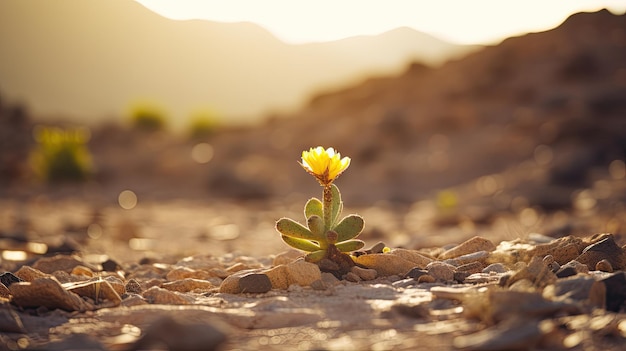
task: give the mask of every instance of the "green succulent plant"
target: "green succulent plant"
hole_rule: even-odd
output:
[[[290,218],[282,218],[277,221],[276,228],[281,235],[282,240],[291,247],[308,252],[306,260],[312,262],[317,262],[337,251],[345,253],[361,249],[365,244],[362,240],[355,239],[362,231],[364,227],[364,221],[362,217],[356,214],[351,214],[341,219],[341,213],[343,209],[343,204],[340,191],[336,185],[331,183],[349,166],[350,159],[346,157],[341,159],[339,154],[334,152],[332,148],[325,150],[320,147],[308,151],[304,151],[301,164],[305,170],[314,176],[323,187],[323,201],[313,197],[306,202],[304,209],[304,214],[306,221],[306,226]]]

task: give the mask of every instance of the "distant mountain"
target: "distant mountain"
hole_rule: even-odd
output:
[[[354,83],[368,75],[398,73],[412,60],[438,64],[476,49],[475,47],[454,45],[406,28],[397,29],[378,36],[362,36],[326,43],[291,45],[283,43],[261,27],[248,23],[230,24],[196,20],[176,21],[159,16],[135,1],[125,0],[103,0],[93,1],[71,0],[40,1],[32,0],[2,0],[0,4],[0,92],[9,99],[18,99],[27,103],[36,115],[58,115],[91,120],[123,114],[131,102],[144,99],[159,101],[180,123],[194,109],[210,106],[224,116],[237,120],[256,118],[271,111],[298,107],[313,93],[332,87]]]
[[[296,113],[271,120],[259,127],[221,136],[212,141],[217,152],[213,164],[227,169],[208,175],[215,181],[211,191],[224,192],[226,180],[234,190],[245,189],[245,184],[271,186],[272,193],[284,196],[315,186],[295,162],[300,151],[316,145],[331,146],[353,159],[350,168],[338,181],[344,194],[354,203],[370,204],[380,200],[409,203],[426,198],[433,199],[438,191],[451,188],[475,195],[478,200],[501,209],[514,209],[519,203],[553,209],[570,206],[581,189],[595,189],[596,180],[621,182],[621,201],[626,201],[626,189],[622,180],[612,180],[608,167],[615,160],[618,167],[626,158],[626,15],[614,15],[604,10],[594,13],[574,14],[554,30],[515,37],[434,69],[416,62],[401,74],[371,79],[344,89],[315,96],[308,106]],[[251,171],[243,175],[238,171],[245,166]],[[481,187],[484,181],[490,182],[488,191]]]

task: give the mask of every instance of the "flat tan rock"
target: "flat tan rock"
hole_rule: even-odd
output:
[[[354,259],[355,263],[364,267],[376,270],[379,276],[385,276],[398,275],[403,276],[417,265],[415,263],[398,256],[387,253],[381,254],[368,254],[359,256]]]
[[[399,248],[394,248],[388,253],[400,257],[406,260],[414,263],[416,267],[423,268],[427,265],[434,260],[421,254],[414,250],[411,250]]]
[[[475,236],[460,244],[440,254],[438,258],[443,260],[453,258],[464,255],[472,253],[479,251],[493,251],[496,247],[493,242],[485,238],[479,236]]]
[[[82,299],[77,295],[64,289],[62,285],[55,279],[50,277],[36,278],[31,282],[21,282],[12,284],[9,288],[12,296],[12,303],[19,306],[26,307],[45,307],[49,309],[62,309],[68,311],[83,311],[92,310],[93,306]]]

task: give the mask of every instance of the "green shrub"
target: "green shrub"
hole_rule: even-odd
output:
[[[214,134],[219,127],[220,123],[215,113],[208,111],[200,111],[192,114],[190,123],[188,129],[189,134],[192,139],[200,139],[208,137]]]
[[[37,127],[34,132],[34,135],[37,145],[32,155],[31,160],[35,171],[44,181],[51,182],[82,181],[86,179],[93,173],[92,158],[86,144],[89,139],[89,131],[84,128],[64,130],[60,128],[44,127]]]
[[[145,131],[152,132],[165,129],[166,125],[166,113],[160,108],[155,105],[143,104],[138,104],[131,108],[131,122],[134,129]]]

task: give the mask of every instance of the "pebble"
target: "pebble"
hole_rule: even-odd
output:
[[[416,264],[399,256],[388,253],[381,254],[368,254],[359,256],[355,258],[355,263],[364,267],[376,270],[379,276],[386,276],[397,275],[404,276],[409,271],[416,266]]]
[[[205,292],[217,287],[210,282],[210,281],[191,278],[184,279],[165,283],[161,285],[161,288],[172,291],[183,292],[187,292],[196,291]]]
[[[373,269],[362,268],[357,266],[355,266],[351,268],[351,273],[352,273],[356,274],[359,278],[365,281],[373,280],[376,279],[377,275],[377,271]]]
[[[284,290],[288,289],[289,285],[289,280],[287,274],[287,269],[285,265],[279,265],[265,271],[265,275],[266,274],[270,280],[273,289],[277,289]]]
[[[286,265],[286,272],[289,284],[289,285],[296,284],[302,286],[308,286],[314,281],[321,279],[321,271],[317,265],[309,262],[307,262],[303,259],[299,259]]]
[[[463,272],[471,274],[476,273],[482,272],[483,268],[484,270],[484,266],[481,262],[475,261],[473,262],[467,263],[463,265],[456,267],[456,271],[459,272]]]
[[[344,279],[351,282],[359,282],[363,280],[359,277],[359,276],[351,271],[344,275]]]
[[[156,349],[160,349],[164,347],[168,350],[185,351],[208,350],[218,350],[227,339],[227,334],[223,330],[212,323],[195,323],[188,321],[179,321],[169,316],[162,316],[152,323],[142,332],[142,336],[130,346],[129,350],[134,351]]]
[[[173,281],[190,278],[195,279],[207,279],[212,276],[208,272],[200,270],[196,270],[188,267],[176,266],[166,274],[166,280]]]
[[[45,277],[49,277],[50,276],[40,271],[29,266],[23,266],[15,272],[15,276],[22,280],[20,281],[30,282],[34,281],[36,279]]]
[[[482,270],[482,273],[492,273],[490,272],[499,273],[504,273],[508,271],[508,270],[504,264],[500,263],[493,263],[489,265]]]
[[[429,275],[433,277],[435,280],[445,282],[450,282],[454,280],[455,267],[449,264],[442,262],[438,261],[434,261],[427,265],[426,269]]]
[[[468,254],[473,253],[480,251],[493,251],[496,247],[493,242],[489,240],[479,236],[475,236],[460,244],[446,251],[439,255],[439,259],[443,260],[457,257]]]
[[[480,262],[482,263],[486,261],[489,256],[489,252],[482,250],[484,251],[480,251],[459,256],[455,258],[449,259],[444,260],[443,262],[450,264],[454,266],[460,266],[468,263],[475,262]]]
[[[240,277],[238,281],[238,288],[239,292],[244,293],[264,293],[270,291],[272,288],[272,284],[269,278],[266,274],[260,273],[249,273]]]
[[[80,296],[89,298],[97,304],[99,304],[103,301],[109,301],[110,305],[115,306],[119,305],[121,301],[120,293],[114,289],[110,281],[94,279],[89,281],[77,282],[63,284],[64,288]],[[124,289],[124,285],[120,282],[114,285],[121,285],[122,289]]]
[[[278,254],[274,257],[272,264],[273,266],[277,266],[290,263],[303,256],[302,251],[292,249]]]
[[[5,287],[9,287],[11,284],[19,282],[24,281],[15,275],[9,272],[5,272],[1,274],[0,275],[0,283],[4,285]]]
[[[599,240],[585,248],[581,254],[576,259],[576,261],[587,265],[590,270],[595,269],[597,263],[603,260],[607,260],[615,270],[624,270],[626,267],[626,253],[615,243],[613,235],[609,234],[602,235]]]
[[[606,310],[616,312],[623,311],[626,307],[626,272],[619,272],[613,273],[606,277],[600,280],[606,287]],[[626,331],[621,335],[626,335]]]
[[[32,282],[24,282],[14,283],[8,288],[13,297],[11,301],[15,305],[23,307],[45,307],[49,309],[62,309],[68,311],[83,311],[92,310],[93,306],[82,299],[77,295],[64,289],[62,285],[54,278],[50,277],[35,278]]]
[[[70,274],[76,266],[83,266],[89,269],[93,272],[98,270],[97,267],[88,264],[84,262],[80,257],[73,255],[56,255],[51,257],[44,257],[39,259],[32,264],[32,268],[36,269],[44,273],[51,274],[56,271],[64,271]]]
[[[579,301],[592,308],[604,308],[606,300],[606,285],[590,276],[584,275],[577,275],[561,279],[559,279],[552,284],[545,287],[543,291],[543,296],[552,299],[559,301],[567,301],[571,299]]]
[[[614,271],[612,266],[609,260],[605,259],[602,259],[596,263],[595,270],[611,273]]]
[[[132,278],[127,281],[125,285],[125,291],[128,293],[140,294],[143,290],[142,286],[141,285],[136,279]]]
[[[420,253],[416,252],[418,251],[399,248],[395,248],[390,251],[389,254],[395,255],[413,263],[418,267],[423,268],[431,262],[434,261],[433,259],[420,254]]]
[[[186,305],[193,304],[194,300],[193,298],[187,295],[172,291],[167,290],[156,286],[154,286],[143,292],[142,296],[151,304],[176,305]]]

